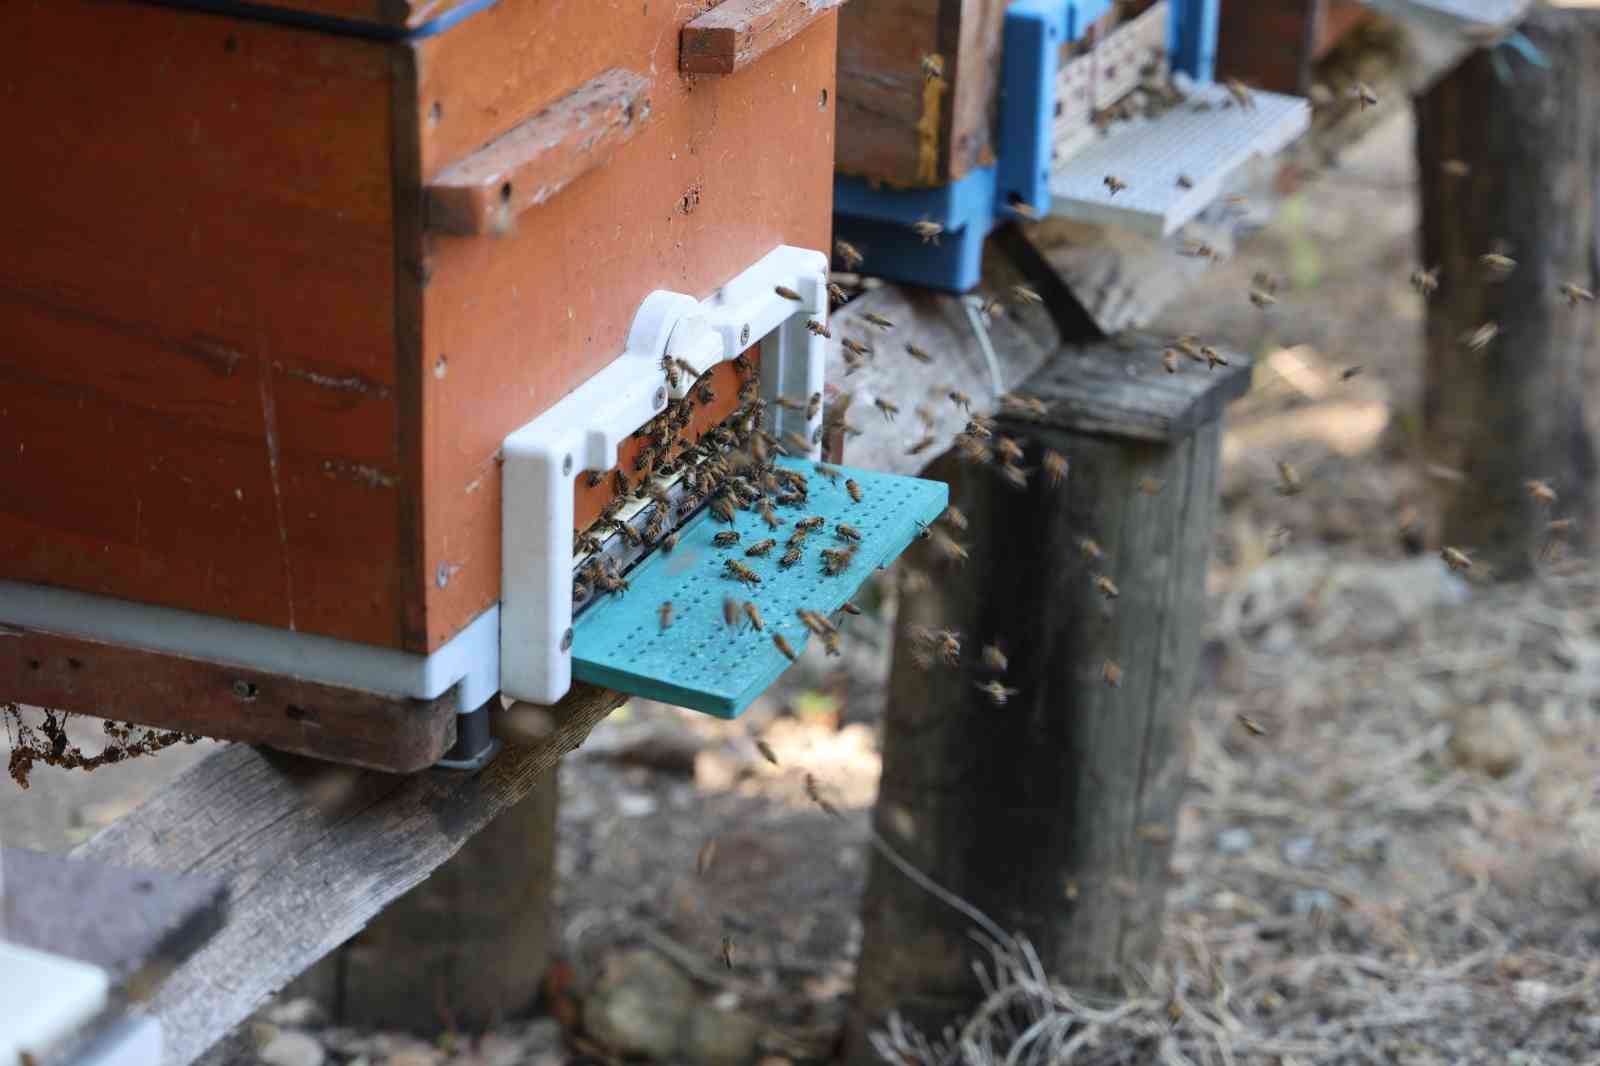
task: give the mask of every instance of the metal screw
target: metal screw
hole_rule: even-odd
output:
[[[254,684],[241,680],[235,680],[232,684],[232,690],[235,697],[242,701],[254,701],[257,696],[257,688]]]
[[[574,637],[574,630],[569,626],[564,633],[560,647],[563,652],[570,651]]]
[[[741,347],[748,346],[750,338],[750,328],[749,324],[744,324],[740,336],[740,343]]]

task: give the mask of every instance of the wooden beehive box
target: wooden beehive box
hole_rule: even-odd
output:
[[[1252,86],[1270,91],[1307,95],[1310,91],[1316,64],[1339,44],[1350,32],[1373,16],[1371,10],[1358,0],[1221,0],[1217,48],[1217,77],[1236,78]]]
[[[0,622],[6,596],[40,588],[171,609],[421,657],[436,652],[495,603],[500,589],[501,504],[496,462],[502,440],[616,357],[640,301],[659,288],[703,297],[777,246],[829,247],[836,17],[831,0],[651,3],[640,0],[258,0],[254,1],[14,0],[0,12],[0,91],[20,154],[0,174],[0,243],[8,250],[0,307]],[[258,674],[35,630],[0,644],[0,697],[317,750],[307,700],[378,723],[332,754],[358,762],[425,765],[449,739],[447,713],[298,685],[290,668]],[[247,691],[252,724],[218,702]]]

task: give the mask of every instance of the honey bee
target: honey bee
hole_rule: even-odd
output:
[[[950,401],[955,405],[970,412],[971,398],[966,394],[958,390],[951,390],[947,394]]]
[[[806,414],[808,421],[816,418],[821,409],[823,397],[821,392],[816,392],[811,395],[807,402]]]
[[[932,362],[932,356],[924,349],[912,343],[905,343],[905,349],[909,355],[918,361],[925,364]]]
[[[1176,182],[1177,186],[1181,189],[1189,190],[1194,188],[1194,183],[1192,178],[1185,174],[1180,173],[1177,177]]]
[[[1417,292],[1425,298],[1430,296],[1437,290],[1439,282],[1439,266],[1429,270],[1417,269],[1410,275],[1410,283]]]
[[[996,467],[997,474],[1011,487],[1018,490],[1025,490],[1027,486],[1027,472],[1013,463],[1003,462]]]
[[[1215,369],[1218,365],[1225,366],[1230,365],[1229,361],[1214,348],[1208,345],[1201,345],[1200,350],[1201,355],[1207,363],[1208,369]]]
[[[764,557],[775,547],[777,542],[772,539],[766,539],[748,547],[745,553],[747,557]]]
[[[1267,730],[1258,722],[1242,713],[1237,713],[1236,717],[1242,727],[1253,736],[1260,737],[1267,735]]]
[[[860,342],[850,338],[841,338],[841,344],[848,352],[864,359],[869,357],[873,354],[872,349]]]
[[[1065,457],[1054,451],[1047,449],[1043,455],[1042,464],[1048,483],[1053,487],[1058,486],[1068,477],[1069,463]]]
[[[1493,251],[1480,256],[1480,263],[1489,268],[1490,276],[1496,278],[1503,278],[1509,275],[1517,266],[1516,260],[1508,256]]]
[[[1358,101],[1360,110],[1379,104],[1379,99],[1372,88],[1359,80],[1349,91],[1351,96]]]
[[[846,490],[853,502],[858,504],[862,502],[863,494],[861,489],[857,482],[852,479],[846,479],[845,484]]]
[[[1440,556],[1450,569],[1457,572],[1469,570],[1473,564],[1467,553],[1457,548],[1446,546],[1441,549]]]
[[[619,467],[612,471],[614,486],[614,494],[619,498],[627,496],[631,490],[631,484],[627,476]]]
[[[940,629],[931,632],[930,637],[933,649],[945,665],[953,667],[959,666],[961,649],[959,636],[955,631]]]
[[[1114,196],[1118,193],[1129,188],[1125,182],[1112,175],[1106,175],[1103,180],[1103,183],[1108,190],[1110,196]]]
[[[789,568],[798,563],[802,556],[802,549],[797,545],[788,548],[780,560],[780,566],[784,568]]]
[[[727,547],[732,546],[738,543],[740,539],[740,534],[736,531],[723,531],[715,534],[713,538],[713,543],[719,547]]]
[[[1342,382],[1349,381],[1362,373],[1364,368],[1360,365],[1353,365],[1341,371],[1339,379]]]
[[[670,553],[676,548],[678,541],[678,535],[675,531],[668,534],[661,540],[660,547],[663,552]]]
[[[828,326],[821,322],[815,319],[809,319],[806,324],[806,328],[815,335],[828,339],[832,339],[832,333]]]
[[[734,967],[734,941],[731,935],[724,934],[721,940],[720,957],[727,969],[732,970]]]
[[[981,652],[983,664],[988,668],[1003,673],[1008,669],[1008,659],[998,646],[994,644],[985,644]]]
[[[607,591],[619,594],[625,594],[629,587],[629,582],[623,579],[614,562],[608,558],[605,562],[600,575],[599,584]]]
[[[797,608],[795,613],[809,631],[819,636],[825,636],[837,632],[834,626],[820,613],[807,608]]]
[[[843,240],[836,240],[834,246],[836,254],[847,270],[853,271],[864,262],[864,257],[853,245]]]
[[[839,549],[823,549],[821,553],[824,564],[824,572],[829,576],[835,576],[849,568],[858,548],[853,544],[845,548]]]
[[[724,565],[728,575],[742,583],[753,586],[761,584],[761,579],[759,575],[734,559],[726,559]]]
[[[808,798],[826,813],[835,818],[841,817],[839,810],[821,794],[817,780],[813,774],[807,773],[804,780],[804,786]]]
[[[931,221],[923,220],[911,224],[911,228],[919,237],[924,244],[938,245],[938,236],[944,232],[943,224]]]
[[[777,649],[791,662],[798,662],[798,656],[786,638],[780,633],[774,632],[772,635],[772,640]]]
[[[1276,466],[1279,477],[1278,492],[1283,495],[1290,496],[1298,494],[1302,489],[1302,483],[1297,471],[1292,465],[1281,459],[1276,461]]]
[[[899,406],[881,397],[874,399],[874,404],[883,414],[886,421],[893,422],[899,411]]]
[[[1233,78],[1224,79],[1224,87],[1230,96],[1238,105],[1241,109],[1248,110],[1253,109],[1255,105],[1255,99],[1250,89],[1237,79]]]
[[[1472,167],[1464,161],[1457,159],[1450,159],[1442,162],[1440,169],[1446,176],[1459,179],[1470,175]]]
[[[1117,585],[1108,575],[1097,575],[1094,579],[1095,588],[1109,601],[1120,597],[1120,591]]]
[[[722,605],[724,622],[728,627],[733,628],[738,625],[741,611],[740,602],[731,597],[725,597]]]
[[[862,614],[861,609],[852,602],[847,601],[841,605],[840,610],[847,614],[854,616],[858,616]]]
[[[1554,489],[1547,481],[1538,479],[1530,479],[1524,483],[1530,497],[1537,503],[1543,506],[1551,506],[1557,501],[1558,497]]]
[[[664,601],[657,610],[661,630],[665,630],[672,625],[674,610],[671,601]]]
[[[831,281],[827,283],[827,290],[832,301],[836,304],[841,305],[845,303],[849,300],[849,295],[842,287]]]
[[[1011,290],[1019,303],[1031,305],[1040,305],[1044,303],[1044,298],[1035,290],[1027,285],[1015,284]]]
[[[801,295],[794,290],[782,285],[776,285],[774,288],[775,293],[782,298],[796,302],[803,302]]]
[[[614,527],[629,547],[638,547],[642,545],[643,541],[642,535],[626,522],[617,522]]]
[[[1596,299],[1593,292],[1574,283],[1568,282],[1559,286],[1559,293],[1568,300],[1569,306],[1576,306],[1581,302],[1592,302]]]
[[[742,607],[743,613],[750,623],[753,629],[759,632],[764,630],[764,621],[758,609],[754,603],[750,602],[745,602]]]
[[[1122,668],[1113,660],[1107,659],[1102,663],[1101,680],[1109,687],[1120,687],[1122,676]]]
[[[995,707],[1002,707],[1006,705],[1010,697],[1018,694],[1021,690],[1014,688],[1009,688],[997,679],[982,683],[975,683],[975,687],[986,695]]]
[[[1161,356],[1162,365],[1169,374],[1174,374],[1179,371],[1178,350],[1170,346],[1163,349]]]
[[[818,528],[825,524],[825,519],[819,515],[812,515],[797,521],[796,526],[798,532],[805,533]]]
[[[1252,288],[1249,292],[1249,300],[1256,307],[1263,310],[1277,303],[1277,298],[1269,292],[1258,288]]]
[[[781,765],[775,752],[767,742],[759,738],[755,738],[755,744],[762,757],[775,766]]]
[[[764,498],[756,504],[757,512],[770,530],[776,530],[782,523],[776,516],[774,506],[771,500]]]
[[[866,311],[861,317],[870,324],[885,330],[889,330],[894,328],[894,323],[880,315]]]
[[[703,877],[709,872],[714,861],[717,848],[716,838],[712,837],[707,839],[702,845],[696,856],[696,875]]]
[[[1079,538],[1078,545],[1080,552],[1086,560],[1097,561],[1103,559],[1103,551],[1094,539],[1087,537]]]
[[[1499,329],[1497,323],[1490,321],[1467,333],[1463,334],[1461,340],[1468,350],[1474,352],[1480,352],[1487,348],[1498,336]]]
[[[963,433],[956,436],[954,443],[957,451],[963,459],[976,464],[984,464],[992,460],[992,453],[989,447],[981,440],[970,433]]]
[[[1009,411],[1014,414],[1035,419],[1042,418],[1048,414],[1048,405],[1037,397],[1023,396],[1007,393],[1000,398],[1003,406]]]
[[[661,360],[661,366],[665,374],[670,387],[675,390],[679,388],[681,380],[678,368],[672,356],[664,353]]]
[[[836,534],[839,539],[858,542],[862,539],[862,535],[858,530],[851,526],[843,523],[836,524]]]
[[[734,508],[731,502],[724,496],[718,496],[710,505],[710,509],[714,517],[720,521],[731,524],[734,520]]]
[[[1013,439],[1003,436],[995,439],[993,446],[995,453],[1006,462],[1019,462],[1023,457],[1023,452],[1021,448]]]
[[[921,69],[925,80],[943,79],[945,70],[943,57],[936,53],[928,53],[921,56]]]

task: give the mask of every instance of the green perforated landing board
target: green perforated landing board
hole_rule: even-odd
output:
[[[795,610],[804,607],[832,617],[875,569],[889,564],[947,507],[948,490],[944,483],[842,467],[837,483],[828,481],[810,461],[784,459],[779,462],[808,476],[809,498],[802,507],[777,506],[778,529],[770,530],[758,512],[738,510],[732,525],[718,521],[706,509],[679,530],[679,543],[672,553],[654,552],[628,574],[629,590],[605,595],[575,621],[571,674],[577,679],[726,718],[736,717],[791,664],[771,640],[774,632],[782,634],[798,654],[811,636]],[[837,575],[826,575],[821,550],[846,547],[835,528],[841,522],[853,527],[863,538],[849,566]],[[820,515],[825,522],[805,539],[799,561],[787,569],[779,564],[798,520]],[[756,604],[766,629],[757,633],[746,620],[730,628],[723,619],[723,601],[727,597]],[[759,575],[760,585],[748,586],[727,575],[724,562],[730,558]],[[745,550],[768,538],[778,542],[765,557],[748,557]],[[731,530],[740,534],[737,545],[717,547],[713,536]],[[670,600],[674,617],[669,628],[661,628],[660,607]],[[852,479],[862,491],[861,503],[852,501],[845,482]]]

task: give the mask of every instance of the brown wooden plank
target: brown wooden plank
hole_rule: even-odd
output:
[[[639,304],[653,289],[668,288],[703,298],[781,243],[824,250],[830,246],[836,12],[831,11],[737,78],[663,78],[652,92],[652,121],[604,165],[574,182],[558,197],[523,214],[516,232],[494,240],[433,235],[408,252],[428,281],[420,293],[421,434],[426,496],[420,552],[427,642],[435,648],[499,597],[500,494],[496,455],[504,438],[617,357]],[[419,137],[424,182],[597,74],[614,67],[676,71],[683,13],[669,4],[616,2],[560,5],[508,0],[453,30],[417,43]]]
[[[716,6],[685,24],[681,36],[680,68],[684,74],[733,74],[789,40],[826,12],[840,5],[844,0],[722,0]]]
[[[1308,86],[1312,42],[1317,39],[1323,20],[1321,10],[1326,0],[1221,0],[1218,28],[1216,67],[1219,77],[1236,78],[1257,88],[1284,93],[1304,93]]]
[[[649,80],[624,69],[611,69],[590,80],[543,111],[433,178],[427,188],[427,223],[432,230],[460,235],[508,232],[524,211],[543,203],[584,174],[607,163],[617,147],[633,138],[650,118]]]
[[[401,501],[411,483],[398,455],[389,112],[391,69],[385,45],[326,35],[311,49],[304,31],[153,5],[82,0],[18,0],[0,12],[0,61],[9,72],[0,89],[31,164],[0,171],[0,242],[9,250],[0,304],[0,575],[390,646],[402,643],[402,588],[394,576]]]
[[[410,772],[429,767],[447,752],[455,739],[455,705],[451,694],[429,701],[390,698],[162,652],[76,638],[43,630],[7,626],[0,634],[0,692],[5,700],[273,747],[326,760],[394,772]]]
[[[624,701],[623,695],[579,684],[551,713],[551,732],[538,744],[509,748],[478,774],[439,770],[407,776],[336,770],[301,759],[234,746],[204,760],[139,808],[80,847],[75,855],[110,863],[219,874],[228,878],[234,901],[222,931],[156,989],[147,1007],[162,1022],[167,1066],[186,1066],[295,976],[357,932],[387,904],[424,880],[492,819],[528,794],[560,757],[578,746],[597,722]]]

